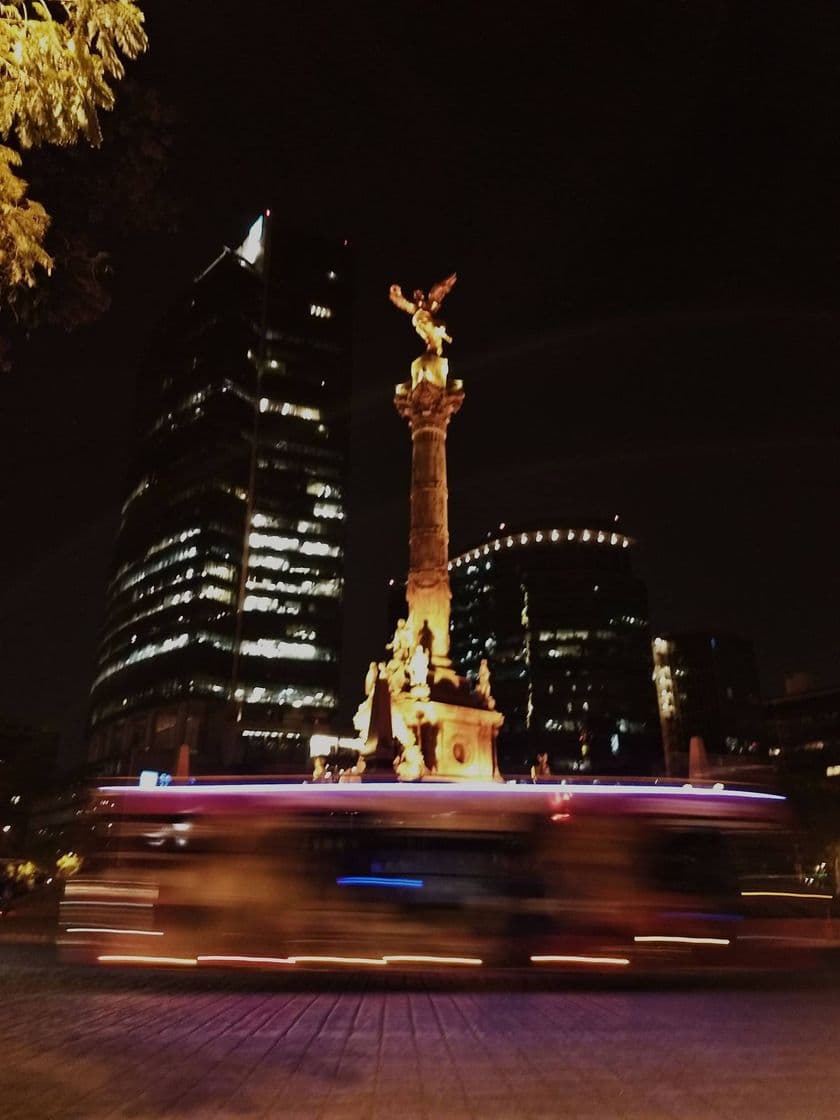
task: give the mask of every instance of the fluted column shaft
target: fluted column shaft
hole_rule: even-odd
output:
[[[461,406],[464,396],[459,381],[447,386],[445,359],[438,358],[430,370],[428,358],[419,371],[412,368],[412,382],[398,386],[395,401],[396,410],[409,422],[412,435],[412,467],[410,513],[409,567],[407,585],[409,619],[416,640],[425,625],[432,631],[432,665],[449,666],[449,629],[451,596],[448,568],[449,553],[446,436],[450,418]]]

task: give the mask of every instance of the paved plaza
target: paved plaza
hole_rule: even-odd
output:
[[[539,985],[521,978],[460,983],[448,977],[284,976],[109,973],[56,968],[48,959],[32,961],[0,946],[0,1114],[7,1120],[252,1117],[291,1120],[406,1120],[421,1118],[620,1117],[635,1120],[704,1120],[708,1118],[834,1120],[840,1115],[840,979],[812,977],[801,981],[673,982],[664,987],[574,981]]]

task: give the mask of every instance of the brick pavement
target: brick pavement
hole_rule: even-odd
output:
[[[90,973],[4,959],[0,948],[0,1114],[7,1120],[92,1120],[249,1117],[258,1120],[410,1120],[417,1118],[623,1118],[627,1120],[696,1120],[755,1117],[768,1120],[836,1120],[840,1113],[840,1082],[835,1046],[840,1032],[840,980],[728,985],[671,984],[663,989],[576,982],[538,986],[518,980],[466,986],[438,978],[199,976],[178,974]]]

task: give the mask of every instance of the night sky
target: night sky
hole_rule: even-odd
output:
[[[290,225],[350,239],[359,262],[348,566],[345,705],[359,697],[366,663],[382,649],[386,579],[405,574],[410,437],[391,406],[393,384],[405,378],[420,341],[386,298],[389,283],[424,288],[457,268],[459,280],[446,305],[452,372],[466,381],[467,401],[449,430],[450,520],[453,553],[469,547],[502,520],[541,523],[620,514],[623,529],[640,539],[636,562],[648,582],[654,630],[719,627],[755,640],[764,695],[780,693],[787,671],[810,671],[818,684],[840,684],[838,550],[840,277],[840,10],[835,3],[560,3],[545,18],[524,4],[492,16],[488,5],[252,3],[242,7],[148,2],[149,54],[129,68],[136,82],[155,88],[173,116],[171,161],[165,185],[178,212],[178,231],[141,237],[114,259],[113,309],[96,324],[71,334],[43,331],[18,348],[3,381],[0,451],[6,544],[0,595],[0,717],[61,726],[69,753],[79,738],[131,438],[134,380],[147,333],[167,302],[226,245],[236,245],[264,206]]]

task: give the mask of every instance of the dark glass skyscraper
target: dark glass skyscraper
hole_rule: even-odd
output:
[[[631,540],[613,525],[587,521],[541,528],[509,528],[451,561],[453,659],[468,673],[475,674],[483,657],[487,659],[492,675],[492,691],[506,720],[498,743],[502,771],[520,772],[539,751],[546,750],[554,771],[647,773],[660,771],[662,760],[652,666],[646,590],[630,563]]]
[[[762,736],[762,712],[756,656],[752,642],[740,636],[716,632],[700,632],[666,634],[655,639],[654,648],[663,732],[677,770],[683,765],[683,758],[687,758],[691,737],[701,737],[709,756],[757,754]]]
[[[119,532],[91,701],[90,756],[104,768],[135,772],[142,767],[170,768],[176,747],[188,744],[194,769],[281,769],[303,761],[310,730],[327,721],[337,704],[341,626],[344,500],[350,388],[352,265],[347,244],[273,231],[268,214],[259,218],[237,251],[226,249],[173,308],[158,331],[139,379],[137,450]]]

